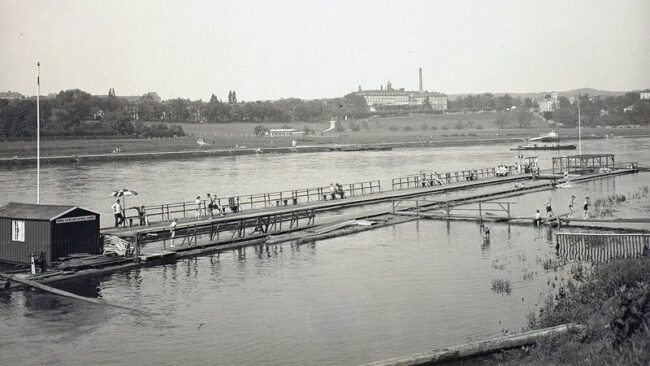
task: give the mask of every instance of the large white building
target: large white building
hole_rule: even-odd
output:
[[[442,93],[423,91],[422,68],[419,68],[419,91],[407,91],[402,88],[394,90],[389,80],[384,88],[383,84],[379,90],[368,90],[362,91],[360,86],[356,95],[363,96],[371,112],[372,111],[424,111],[431,110],[444,112],[447,108],[447,97]]]
[[[434,92],[422,91],[407,91],[402,88],[397,90],[393,88],[389,81],[386,86],[381,86],[379,90],[360,90],[354,94],[363,96],[371,111],[404,110],[430,110],[445,111],[447,108],[447,97],[443,94]]]

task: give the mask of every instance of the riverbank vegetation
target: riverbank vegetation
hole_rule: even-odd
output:
[[[627,202],[632,201],[646,200],[646,199],[650,193],[650,186],[643,186],[634,191],[623,194],[617,194],[615,193],[602,198],[596,199],[593,204],[594,210],[595,217],[612,217],[617,211],[617,207]]]
[[[590,270],[578,265],[571,270],[571,278],[559,287],[557,293],[548,299],[537,315],[531,316],[531,327],[537,329],[568,323],[580,323],[586,325],[586,330],[578,333],[543,340],[519,353],[510,354],[507,364],[518,365],[524,364],[535,365],[547,364],[558,365],[645,365],[650,364],[650,257],[620,260],[596,265]]]
[[[138,136],[142,137],[181,136],[183,132],[177,126],[166,132],[161,127],[153,130],[138,122],[172,123],[230,124],[235,122],[262,123],[311,123],[326,122],[333,118],[343,121],[394,118],[407,120],[415,115],[425,119],[447,119],[446,115],[432,109],[374,112],[366,103],[364,97],[354,93],[338,98],[327,98],[312,100],[290,98],[271,101],[237,101],[232,91],[226,103],[214,95],[207,101],[178,98],[163,100],[155,93],[147,93],[141,96],[117,96],[112,88],[107,95],[92,95],[77,88],[41,98],[42,136],[86,135],[91,136]],[[530,128],[540,124],[541,118],[531,112],[536,110],[536,102],[532,98],[485,93],[478,95],[467,95],[448,100],[447,115],[460,115],[452,122],[440,125],[394,126],[401,131],[426,131],[435,128],[450,130],[465,130],[491,128]],[[617,96],[596,96],[582,95],[580,99],[583,126],[650,125],[650,101],[640,99],[638,92]],[[0,137],[19,138],[29,137],[35,135],[36,101],[34,97],[25,99],[0,100]],[[567,126],[574,126],[577,121],[577,104],[564,97],[558,97],[558,110],[544,114],[546,119],[560,122]],[[337,131],[364,132],[364,126],[355,122]],[[489,115],[489,123],[475,123],[483,120],[483,115]]]

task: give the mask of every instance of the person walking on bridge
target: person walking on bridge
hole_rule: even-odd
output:
[[[171,247],[175,247],[175,232],[177,224],[177,220],[175,217],[172,222],[169,226],[171,242]]]
[[[201,215],[201,201],[200,196],[197,196],[195,201],[196,205],[196,211],[195,218],[199,218]]]
[[[336,199],[336,191],[335,187],[333,183],[330,183],[329,189],[329,193],[332,201],[333,200]]]
[[[115,203],[111,206],[112,209],[114,214],[115,220],[115,226],[116,228],[124,222],[124,216],[122,212],[122,208],[119,199],[116,199]]]

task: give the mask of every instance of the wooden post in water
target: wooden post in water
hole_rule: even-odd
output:
[[[136,257],[140,257],[140,252],[139,237],[139,233],[136,233],[134,242],[135,250],[135,255]]]

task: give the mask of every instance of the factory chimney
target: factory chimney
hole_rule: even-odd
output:
[[[423,92],[423,88],[422,73],[422,68],[419,68],[419,92]]]

